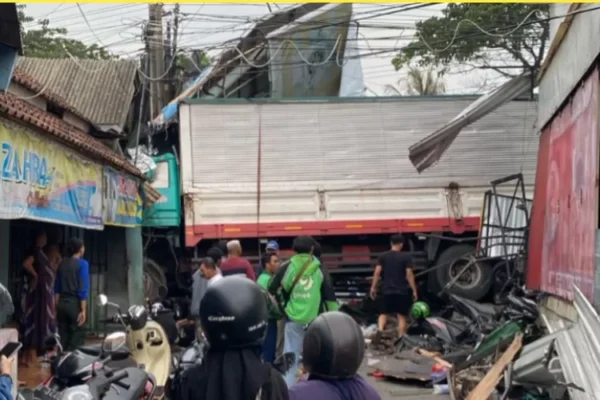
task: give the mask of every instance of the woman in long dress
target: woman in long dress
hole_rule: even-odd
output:
[[[24,357],[23,361],[26,365],[33,361],[44,350],[44,342],[47,336],[55,332],[54,287],[55,274],[51,262],[43,250],[47,243],[47,237],[45,232],[38,232],[35,237],[34,245],[27,254],[22,265],[24,269],[27,285],[25,285],[26,292],[23,297],[24,303],[21,335],[24,349]]]

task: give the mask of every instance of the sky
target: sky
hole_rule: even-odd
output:
[[[97,43],[106,47],[114,54],[126,57],[140,54],[144,46],[142,40],[142,25],[148,17],[148,5],[144,3],[100,4],[80,4],[89,26],[75,3],[46,3],[28,5],[25,13],[37,19],[48,19],[51,27],[67,28],[70,38],[81,40],[88,44]],[[181,5],[182,22],[179,46],[191,49],[208,49],[210,54],[214,54],[231,45],[228,41],[239,38],[252,21],[269,13],[268,4],[194,4],[186,3]],[[362,26],[359,31],[359,53],[369,53],[400,48],[407,45],[414,37],[414,23],[435,16],[439,16],[444,5],[436,4],[429,7],[369,19],[367,27]],[[364,79],[370,95],[387,95],[386,89],[390,84],[403,92],[406,87],[404,82],[405,72],[395,70],[391,63],[394,52],[362,57]],[[499,75],[489,71],[474,70],[455,65],[444,78],[447,94],[468,94],[486,92],[504,81]],[[363,4],[354,6],[354,14],[388,8],[390,4]],[[38,22],[25,25],[25,29],[35,28]],[[166,13],[172,9],[173,5],[167,3],[164,7]],[[280,5],[270,3],[271,9],[275,12]]]

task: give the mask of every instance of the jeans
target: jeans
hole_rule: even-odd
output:
[[[302,354],[303,342],[305,333],[304,326],[290,321],[288,321],[285,326],[284,335],[284,353],[294,353],[295,357],[294,362],[285,375],[284,378],[288,388],[295,384],[297,380],[297,374],[301,356]]]
[[[267,334],[264,342],[262,348],[264,361],[272,364],[276,357],[277,333],[277,321],[269,321],[267,329]]]

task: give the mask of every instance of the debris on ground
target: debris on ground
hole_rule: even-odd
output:
[[[390,317],[385,331],[378,331],[371,318],[362,313],[360,304],[354,304],[353,313],[360,314],[367,350],[367,373],[377,378],[386,378],[429,385],[435,394],[449,394],[452,400],[477,400],[498,399],[507,400],[528,398],[561,399],[553,394],[566,392],[560,389],[560,365],[553,347],[553,335],[549,335],[539,326],[538,293],[530,292],[512,290],[499,305],[482,304],[452,294],[446,295],[448,307],[435,315],[412,322],[406,334],[399,339],[397,332],[397,320]]]

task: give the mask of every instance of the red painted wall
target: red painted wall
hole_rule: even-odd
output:
[[[595,268],[595,233],[598,222],[597,202],[598,198],[598,73],[595,69],[577,90],[571,100],[543,131],[541,138],[529,243],[528,285],[571,300],[575,283],[591,301],[593,300]]]

